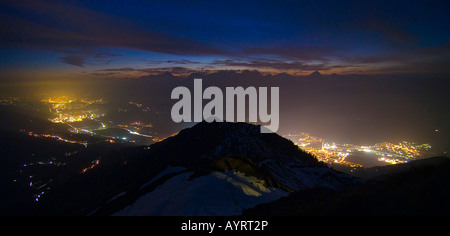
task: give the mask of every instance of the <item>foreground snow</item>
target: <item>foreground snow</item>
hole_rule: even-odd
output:
[[[193,215],[218,215],[222,216],[233,215],[238,215],[242,213],[244,209],[251,208],[259,204],[271,202],[289,194],[284,190],[266,187],[263,181],[251,176],[247,176],[239,172],[229,171],[225,172],[214,172],[208,175],[195,178],[188,180],[194,172],[183,173],[175,176],[170,179],[153,191],[136,200],[135,202],[115,214],[116,215],[131,215],[135,216],[146,215],[188,216]]]

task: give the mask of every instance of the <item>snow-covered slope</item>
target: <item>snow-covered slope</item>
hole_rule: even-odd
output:
[[[135,215],[139,216],[146,215],[187,216],[222,215],[240,215],[244,209],[251,208],[262,203],[267,203],[288,195],[286,191],[265,186],[264,182],[254,177],[249,177],[239,172],[228,171],[224,172],[214,172],[208,175],[189,180],[194,172],[183,173],[175,176],[170,179],[153,191],[136,200],[134,203],[114,214],[115,215]]]

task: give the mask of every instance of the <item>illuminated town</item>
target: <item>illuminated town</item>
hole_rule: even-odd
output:
[[[312,136],[308,133],[300,133],[296,134],[288,134],[283,137],[290,139],[301,149],[313,155],[319,160],[328,164],[337,164],[349,167],[364,167],[362,164],[349,161],[347,158],[358,153],[366,153],[376,156],[378,161],[387,164],[395,164],[406,163],[412,160],[419,159],[426,156],[432,148],[430,144],[417,144],[404,141],[396,144],[385,142],[368,146],[361,146],[350,144],[339,144],[327,142],[324,139]]]
[[[76,134],[85,134],[101,138],[108,142],[113,143],[121,142],[142,144],[142,140],[149,140],[153,142],[159,139],[150,135],[153,124],[140,121],[125,122],[123,121],[114,121],[105,119],[106,114],[101,110],[102,106],[107,103],[102,98],[98,99],[93,99],[85,97],[78,97],[60,96],[43,99],[40,101],[44,104],[48,106],[49,113],[51,114],[49,121],[56,124],[64,124],[69,126],[69,131]],[[143,112],[148,112],[152,109],[142,104],[130,100],[125,106],[117,108],[117,113],[129,112],[134,109],[138,109]],[[53,137],[65,142],[73,142],[56,136],[55,136]],[[44,134],[48,137],[54,135]],[[88,146],[87,142],[82,145]]]
[[[54,97],[42,100],[43,103],[50,105],[49,111],[54,117],[49,120],[55,123],[69,123],[78,122],[82,121],[86,119],[94,120],[105,115],[105,114],[100,113],[95,109],[89,109],[91,104],[103,104],[103,99],[93,100],[81,98],[76,98],[64,96]]]

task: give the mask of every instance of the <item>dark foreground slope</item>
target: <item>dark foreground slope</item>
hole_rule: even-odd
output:
[[[243,215],[287,215],[291,216],[298,215],[450,215],[450,160],[444,157],[440,158],[435,158],[438,164],[434,165],[422,161],[398,172],[390,172],[390,174],[382,176],[378,176],[377,180],[372,180],[365,183],[354,188],[343,191],[336,191],[320,188],[313,189],[300,193],[294,193],[287,197],[271,203],[259,206],[245,211]]]

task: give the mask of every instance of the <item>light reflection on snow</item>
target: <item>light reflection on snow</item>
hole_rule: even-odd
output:
[[[242,189],[243,192],[248,196],[260,197],[264,193],[271,193],[271,190],[265,186],[265,182],[264,181],[252,176],[247,176],[243,173],[236,171],[227,171],[225,172],[214,172],[213,175],[219,179],[223,179],[227,181],[237,188]]]

